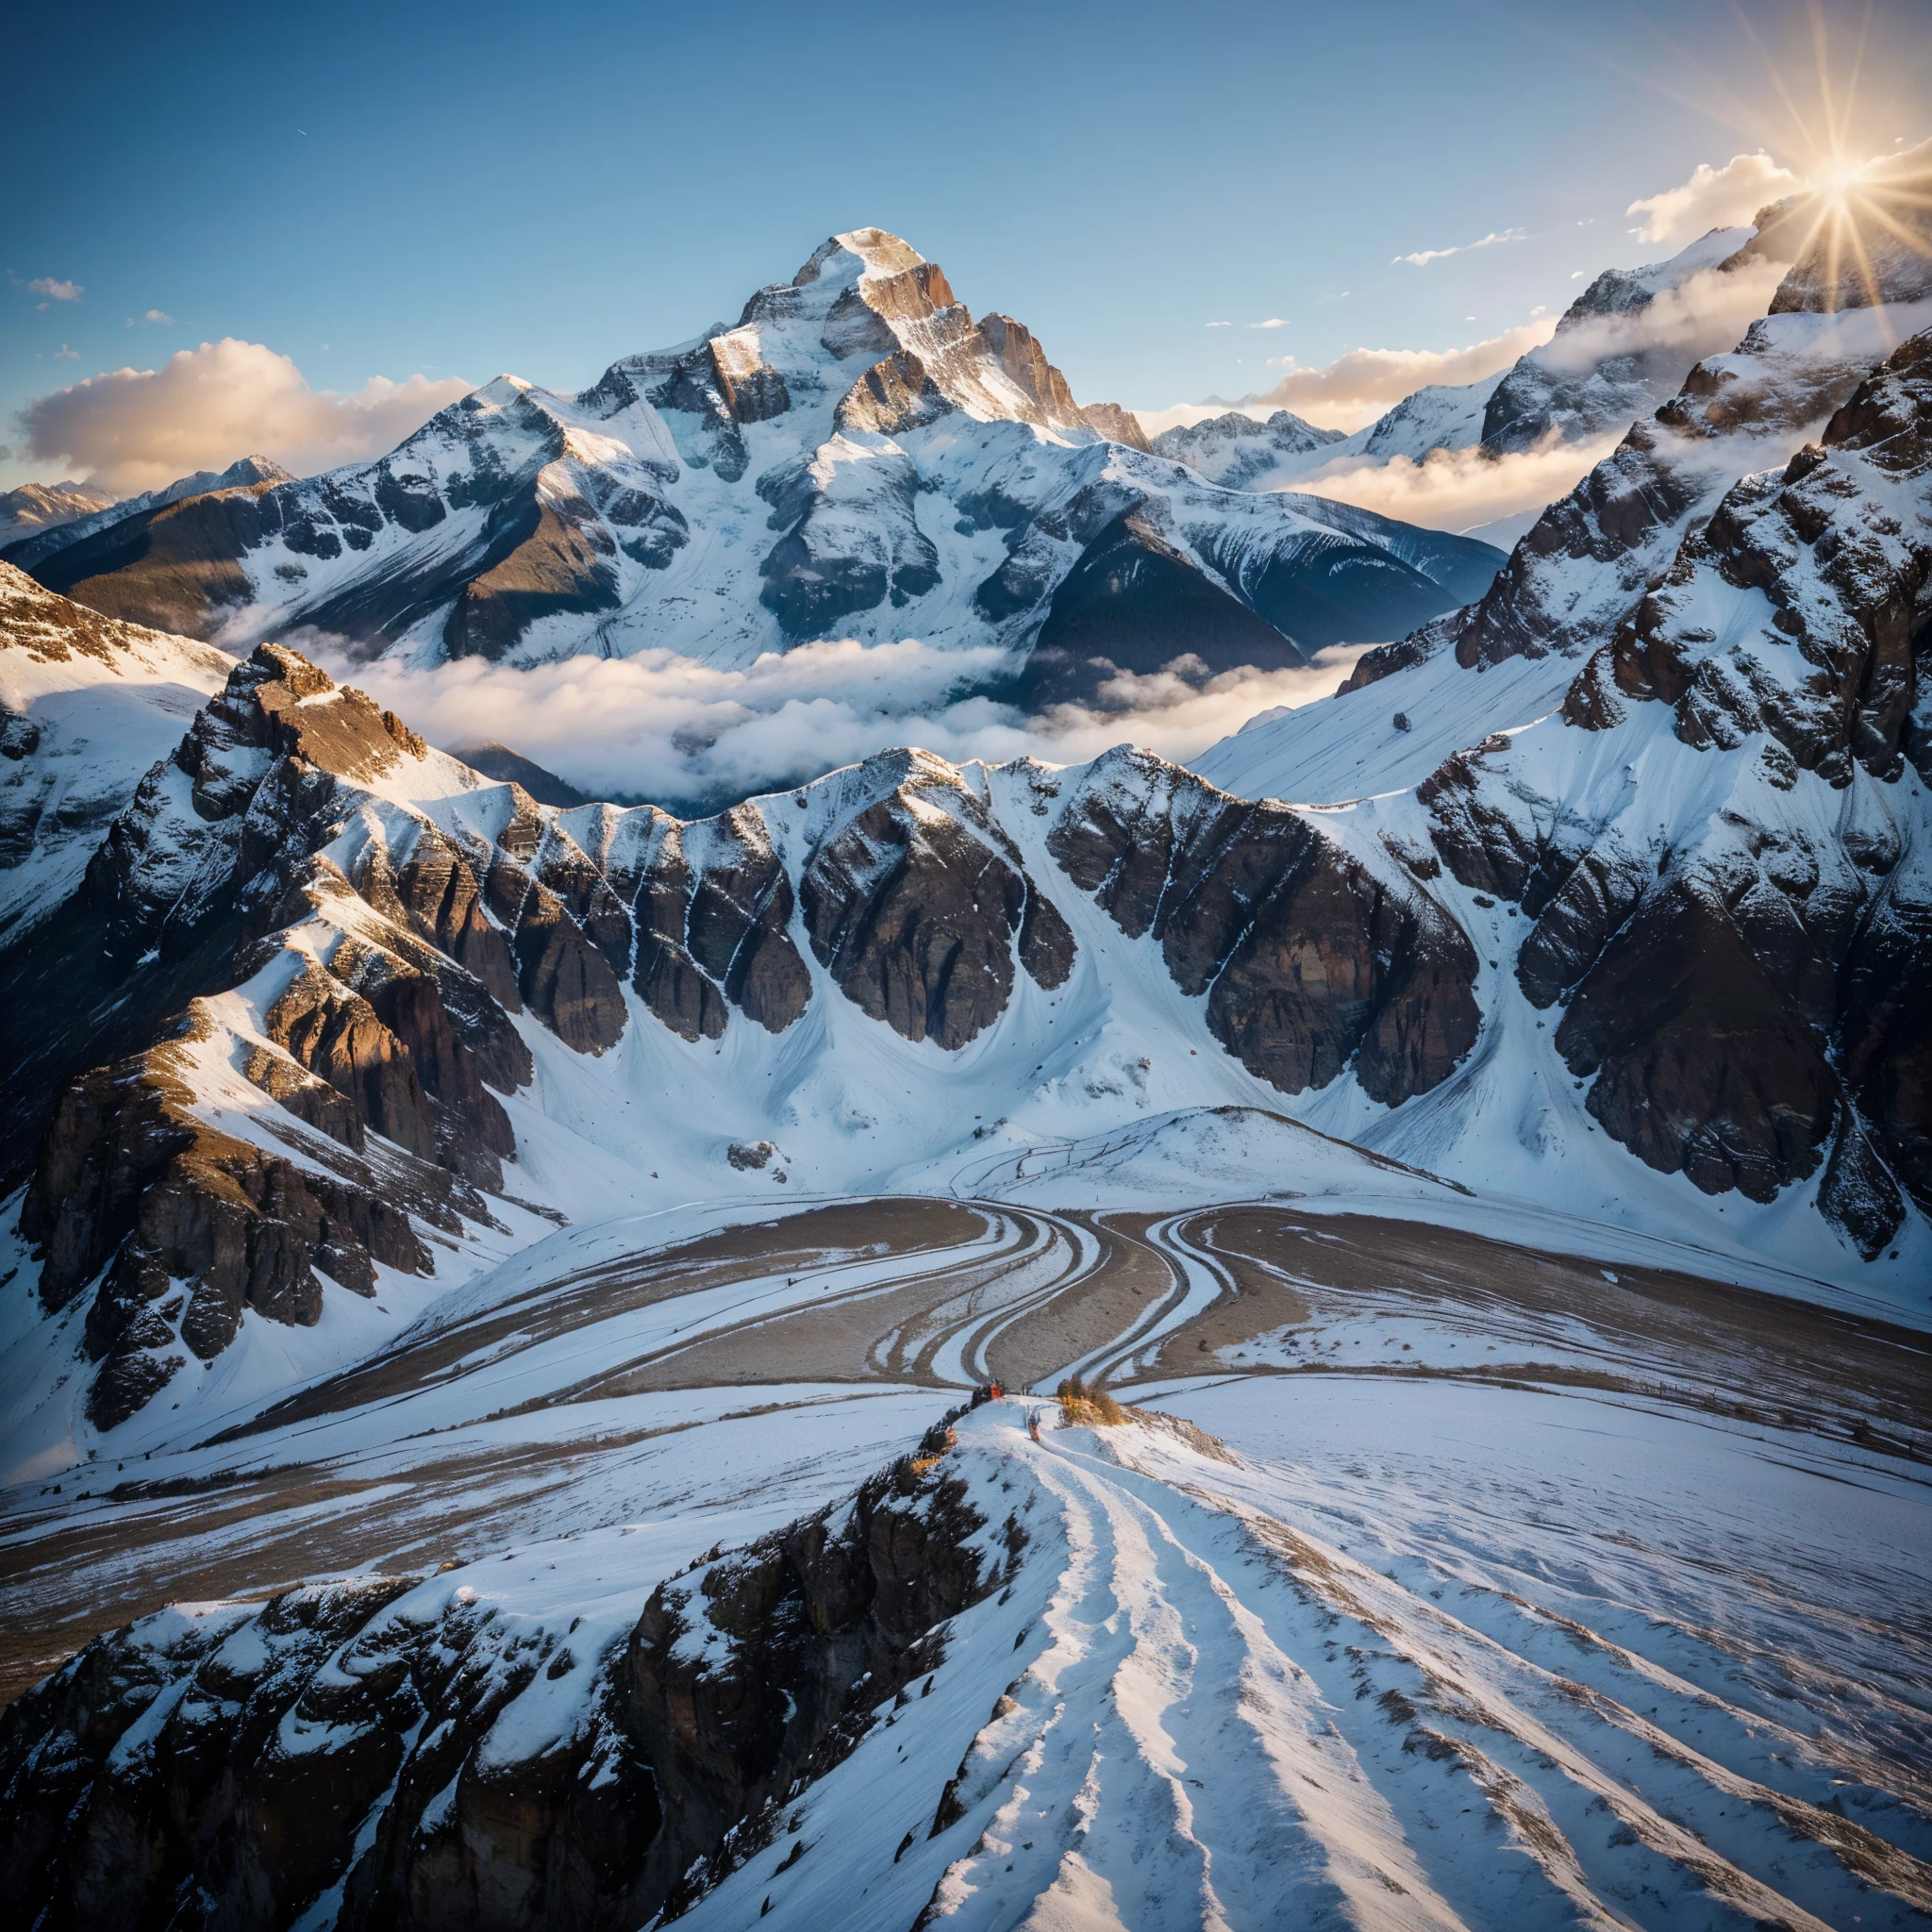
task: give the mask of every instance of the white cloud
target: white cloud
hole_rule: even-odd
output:
[[[106,487],[127,491],[157,487],[199,468],[222,468],[245,454],[262,453],[300,475],[383,453],[472,387],[458,378],[432,381],[418,374],[400,383],[374,376],[359,391],[344,393],[312,390],[291,359],[257,343],[228,339],[178,352],[158,369],[111,371],[37,399],[21,415],[29,456],[72,466]]]
[[[1290,325],[1288,319],[1274,317],[1262,321],[1249,324],[1247,326],[1252,329],[1266,330],[1273,330]]]
[[[1630,203],[1625,216],[1643,216],[1642,224],[1629,232],[1648,244],[1690,240],[1711,229],[1749,223],[1758,209],[1803,186],[1799,175],[1778,165],[1761,152],[1735,156],[1720,168],[1699,163],[1688,180],[1676,187]]]
[[[79,359],[78,352],[72,349],[64,341],[55,354],[56,359]]]
[[[1621,429],[1591,441],[1564,443],[1554,439],[1535,450],[1493,456],[1477,447],[1430,451],[1420,462],[1401,456],[1385,462],[1370,457],[1345,458],[1294,483],[1294,490],[1355,505],[1429,528],[1458,532],[1542,507],[1564,494],[1623,439]]]
[[[1497,232],[1491,232],[1474,242],[1438,249],[1424,250],[1392,258],[1391,264],[1405,263],[1421,267],[1436,260],[1508,242],[1527,240],[1526,230],[1519,226]]]
[[[1357,646],[1322,653],[1313,670],[1241,670],[1211,677],[1190,661],[1150,676],[1124,675],[1102,689],[1093,706],[1061,706],[1036,717],[984,696],[958,693],[1002,668],[1002,654],[992,649],[944,650],[912,640],[869,646],[850,641],[815,643],[762,657],[747,669],[725,670],[659,650],[615,660],[581,657],[520,670],[465,658],[424,672],[358,661],[325,639],[291,639],[392,708],[439,744],[456,747],[500,740],[593,795],[713,803],[789,786],[893,745],[918,744],[955,760],[1035,756],[1057,764],[1086,759],[1125,740],[1178,759],[1190,758],[1265,708],[1302,704],[1333,691],[1361,650]]]
[[[34,293],[43,296],[50,302],[79,302],[84,292],[83,287],[73,281],[42,276],[29,281],[27,287]]]
[[[1233,325],[1230,321],[1221,320],[1223,321],[1210,321],[1204,325],[1208,328],[1227,328]]]
[[[1708,269],[1696,272],[1676,288],[1660,291],[1649,303],[1635,310],[1586,318],[1565,329],[1536,356],[1540,364],[1560,375],[1581,375],[1605,358],[1654,355],[1685,365],[1731,348],[1766,310],[1785,272],[1782,263],[1759,259],[1729,272]]]
[[[1262,410],[1285,407],[1322,427],[1357,428],[1419,388],[1432,384],[1459,385],[1474,382],[1509,366],[1524,354],[1548,341],[1556,326],[1553,319],[1543,318],[1464,347],[1441,351],[1353,349],[1328,364],[1302,368],[1291,356],[1277,361],[1287,372],[1266,393],[1243,399],[1246,405]]]

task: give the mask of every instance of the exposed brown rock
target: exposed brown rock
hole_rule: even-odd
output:
[[[791,408],[791,399],[782,374],[766,363],[760,351],[756,328],[742,328],[711,339],[707,346],[711,359],[715,379],[734,420],[741,424],[762,421],[783,414]]]
[[[1078,412],[1088,425],[1108,440],[1152,454],[1151,445],[1137,417],[1130,411],[1111,401],[1083,405]]]
[[[341,1154],[333,1170],[317,1171],[211,1129],[192,1114],[192,1047],[214,1032],[207,1012],[196,1010],[182,1037],[125,1063],[83,1075],[66,1089],[41,1148],[22,1211],[22,1232],[42,1257],[40,1295],[50,1311],[67,1306],[109,1260],[88,1313],[87,1346],[98,1368],[90,1389],[89,1412],[98,1426],[109,1429],[151,1398],[186,1358],[169,1350],[177,1341],[208,1360],[231,1341],[244,1307],[275,1321],[312,1325],[322,1310],[316,1269],[360,1293],[372,1291],[375,1260],[418,1274],[434,1272],[430,1255],[411,1227],[408,1208],[452,1225],[447,1174],[425,1162],[398,1168],[385,1180]]]
[[[1065,807],[1048,842],[1057,858],[1129,935],[1157,939],[1174,981],[1188,994],[1208,993],[1207,1019],[1215,1035],[1257,1074],[1291,1093],[1326,1084],[1350,1066],[1369,1096],[1391,1106],[1441,1083],[1473,1046],[1480,1024],[1474,949],[1457,923],[1414,881],[1379,878],[1283,805],[1240,801],[1146,753],[1124,752],[1099,760]]]
[[[968,1543],[982,1523],[942,1471],[919,1478],[906,1465],[863,1486],[847,1508],[824,1512],[696,1574],[658,1586],[632,1635],[623,1671],[625,1721],[653,1769],[663,1802],[664,1825],[649,1851],[643,1890],[675,1914],[754,1846],[726,1846],[725,1834],[804,1777],[820,1775],[848,1754],[867,1728],[866,1711],[941,1661],[935,1626],[991,1593],[1008,1576],[1025,1539],[1014,1522],[1006,1525],[1007,1569],[992,1568]],[[697,1630],[710,1636],[701,1662],[687,1639]]]
[[[162,1614],[102,1637],[0,1717],[0,1880],[17,1910],[51,1932],[168,1924],[186,1895],[208,1924],[287,1926],[336,1885],[341,1925],[408,1932],[618,1932],[679,1912],[769,1836],[768,1802],[840,1763],[870,1727],[872,1707],[944,1661],[939,1626],[1009,1580],[1026,1539],[1009,1520],[990,1560],[959,1483],[903,1463],[833,1508],[658,1588],[625,1645],[601,1660],[578,1654],[570,1631],[499,1617],[474,1587],[380,1576],[285,1591],[257,1611],[226,1605]],[[575,1674],[585,1679],[582,1720],[515,1753],[491,1728],[515,1698]],[[698,1664],[677,1639],[696,1628],[709,1639]]]
[[[1684,1174],[1707,1193],[1738,1189],[1756,1201],[1773,1200],[1781,1185],[1813,1172],[1835,1118],[1838,1084],[1820,1038],[1801,1018],[1785,991],[1744,945],[1734,923],[1698,891],[1674,883],[1652,898],[1610,943],[1574,996],[1557,1034],[1557,1044],[1574,1073],[1597,1074],[1589,1093],[1590,1111],[1647,1165]]]
[[[840,402],[835,418],[838,429],[869,431],[890,437],[926,425],[952,411],[953,406],[918,355],[902,349],[873,365]]]
[[[1910,1197],[1932,1201],[1932,1040],[1925,1024],[1932,894],[1908,847],[1907,764],[1920,760],[1932,541],[1923,496],[1932,474],[1932,331],[1907,341],[1837,409],[1823,442],[1733,488],[1572,685],[1561,717],[1574,728],[1609,733],[1637,721],[1639,706],[1667,705],[1676,738],[1705,756],[1734,760],[1734,796],[1676,850],[1652,843],[1631,824],[1588,824],[1524,781],[1504,739],[1452,758],[1420,789],[1440,853],[1462,883],[1518,903],[1537,921],[1518,954],[1518,981],[1537,1006],[1569,1002],[1556,1039],[1605,1127],[1652,1166],[1762,1201],[1812,1172],[1831,1150],[1819,1205],[1870,1257],[1890,1241]],[[1815,815],[1753,811],[1754,784],[1772,799],[1806,784],[1843,794],[1822,839]],[[1761,615],[1717,637],[1708,616],[1742,590]]]
[[[1048,361],[1042,347],[1024,325],[997,311],[980,318],[978,328],[1002,370],[1028,399],[1041,421],[1059,424],[1084,420],[1062,373]]]
[[[931,1039],[949,1051],[963,1046],[997,1019],[1011,995],[1015,934],[1027,968],[1047,986],[1061,984],[1074,960],[1072,934],[1018,865],[1017,854],[999,850],[976,806],[957,797],[946,801],[978,819],[976,831],[924,795],[916,777],[856,816],[814,852],[801,881],[801,903],[814,955],[856,1005],[910,1041]],[[1029,899],[1040,899],[1026,934]]]
[[[545,616],[615,609],[619,603],[612,541],[591,517],[572,521],[537,492],[534,483],[527,496],[496,506],[489,533],[496,560],[464,584],[444,625],[443,639],[450,655],[501,659],[517,642],[531,624]]]
[[[523,1000],[532,1012],[576,1051],[599,1056],[621,1039],[626,1018],[621,984],[608,960],[567,912],[558,897],[535,880],[528,880],[517,905],[511,941]],[[491,885],[508,867],[492,868]]]
[[[772,1033],[781,1032],[802,1014],[810,998],[810,976],[789,934],[794,901],[791,887],[756,808],[741,805],[718,820],[702,872],[694,883],[687,913],[685,936],[692,958],[719,986],[726,998]]]
[[[267,1034],[297,1061],[344,1094],[360,1124],[419,1156],[434,1157],[437,1130],[410,1054],[368,1004],[313,963],[299,972],[265,1016]]]
[[[205,493],[130,517],[61,550],[36,568],[36,576],[46,587],[112,618],[195,638],[209,637],[228,614],[249,603],[254,591],[239,559],[281,523],[269,498],[277,485],[258,484]]]

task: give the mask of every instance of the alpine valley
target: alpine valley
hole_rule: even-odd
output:
[[[838,234],[724,325],[561,395],[499,376],[374,461],[297,478],[259,457],[115,504],[85,483],[15,495],[0,550],[0,1392],[4,1893],[36,1928],[1046,1927],[1924,1926],[1932,1922],[1932,237],[1922,150],[1874,178],[1884,236],[1847,268],[1840,206],[1799,194],[1653,267],[1596,276],[1544,346],[1471,391],[1425,390],[1347,439],[1258,404],[1162,432],[1073,391],[1022,322],[960,305],[940,268],[879,228]],[[353,681],[661,652],[730,672],[814,643],[910,640],[957,658],[958,688],[1032,713],[1370,646],[1331,696],[1258,716],[1186,765],[1124,743],[1083,763],[955,761],[905,745],[741,798],[602,801],[501,743],[445,751]],[[1604,453],[1506,552],[1297,487],[1438,451],[1492,463],[1561,446]]]

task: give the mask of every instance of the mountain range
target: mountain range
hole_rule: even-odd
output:
[[[42,529],[0,572],[0,1462],[26,1587],[78,1651],[0,1719],[7,1884],[44,1924],[521,1924],[994,1923],[1023,1894],[1049,1924],[1269,1924],[1291,1879],[1351,1924],[1654,1923],[1656,1902],[1792,1927],[1926,1912],[1917,1653],[1891,1655],[1904,1557],[1810,1530],[1824,1478],[1874,1521],[1920,1453],[1932,1225],[1932,282],[1906,245],[1851,275],[1815,205],[1792,204],[1662,266],[1592,283],[1549,345],[1473,399],[1423,394],[1384,425],[1496,444],[1623,434],[1508,555],[1264,483],[1247,446],[1328,460],[1342,443],[1292,419],[1165,433],[1073,393],[1021,324],[959,306],[940,270],[877,228],[840,234],[724,327],[562,396],[499,377],[378,461],[300,480],[262,474]],[[1300,664],[1329,642],[1374,642],[1335,695],[1256,720],[1186,765],[1124,743],[1081,764],[953,761],[907,746],[700,815],[591,799],[501,743],[447,753],[309,653],[438,667],[666,648],[724,666],[835,634],[988,651],[1029,704],[1096,700],[1122,671]],[[1721,352],[1570,350],[1718,276],[1764,282],[1763,313]],[[1670,1499],[1606,1495],[1606,1430],[1674,1470]],[[1801,1591],[1734,1524],[1771,1498],[1804,1545]],[[1455,1457],[1368,1463],[1466,1398]],[[40,1677],[53,1640],[20,1635],[0,1661]],[[1318,1408],[1342,1357],[1375,1395]],[[1241,1451],[1158,1407],[1174,1398],[1243,1437]],[[1505,1391],[1552,1406],[1498,1432]]]
[[[738,321],[673,350],[624,358],[574,398],[504,375],[445,410],[385,458],[296,482],[267,476],[41,534],[0,552],[42,583],[110,616],[231,644],[302,631],[418,664],[468,657],[520,663],[570,655],[667,648],[707,663],[735,666],[812,638],[920,639],[987,655],[996,679],[1035,704],[1093,696],[1117,671],[1146,673],[1186,658],[1206,669],[1301,664],[1328,644],[1386,639],[1471,599],[1502,561],[1493,548],[1317,498],[1217,490],[1183,465],[1153,456],[1130,415],[1109,404],[1081,408],[1025,326],[994,311],[974,322],[938,267],[883,230],[835,236],[792,278],[754,294]]]

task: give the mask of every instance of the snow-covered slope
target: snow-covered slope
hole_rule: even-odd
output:
[[[595,1220],[613,1203],[1015,1185],[1041,1174],[1037,1156],[1191,1108],[1259,1108],[1461,1184],[1908,1297],[1929,1258],[1915,976],[1924,973],[1923,697],[1907,646],[1928,591],[1929,336],[1907,345],[1835,417],[1824,450],[1738,487],[1628,630],[1574,675],[1560,713],[1444,759],[1423,782],[1342,808],[1245,802],[1155,758],[1123,749],[1064,774],[1026,761],[989,770],[901,751],[691,824],[648,807],[549,808],[456,762],[287,649],[262,646],[142,784],[30,962],[61,980],[12,1004],[14,1024],[62,1015],[65,1063],[22,1052],[13,1132],[40,1137],[18,1217],[17,1329],[94,1364],[69,1391],[73,1430],[109,1432],[265,1322],[313,1327],[347,1293],[420,1307],[419,1282],[483,1268],[538,1228],[530,1208]]]
[[[466,655],[516,662],[654,649],[732,666],[806,640],[838,636],[975,649],[1042,698],[1088,694],[1113,666],[1145,673],[1187,656],[1216,671],[1244,664],[1292,665],[1332,642],[1383,641],[1472,596],[1498,560],[1487,546],[1433,540],[1443,577],[1409,561],[1420,535],[1396,523],[1338,518],[1326,507],[1216,489],[1184,466],[1149,455],[1122,411],[1081,408],[1024,327],[997,312],[974,321],[940,271],[893,236],[870,228],[833,238],[791,279],[753,295],[738,324],[674,350],[622,359],[582,395],[563,397],[505,375],[443,412],[383,460],[275,488],[221,491],[121,521],[48,554],[33,566],[46,584],[109,613],[240,643],[307,627],[425,663]]]
[[[1328,451],[1344,441],[1341,432],[1320,429],[1284,408],[1261,420],[1238,410],[1162,432],[1152,442],[1154,453],[1189,465],[1216,485],[1232,489],[1257,488],[1256,479],[1281,472],[1290,458]]]
[[[1581,660],[1625,621],[1740,477],[1780,463],[1823,430],[1834,411],[1901,341],[1932,323],[1932,300],[1911,298],[1916,281],[1876,285],[1877,306],[1799,307],[1816,268],[1807,253],[1780,284],[1777,311],[1753,324],[1735,350],[1702,360],[1651,421],[1635,423],[1616,450],[1520,537],[1504,570],[1474,604],[1361,658],[1335,699],[1258,716],[1194,761],[1204,774],[1241,792],[1328,803],[1414,785],[1450,753],[1544,716],[1559,703]]]
[[[1894,1467],[1803,1435],[1588,1391],[1305,1376],[1184,1389],[1107,1425],[1088,1407],[989,1402],[935,1426],[912,1456],[841,1495],[850,1448],[808,1412],[669,1427],[652,1493],[708,1497],[751,1478],[722,1510],[591,1522],[554,1501],[535,1535],[434,1575],[368,1574],[246,1603],[183,1604],[101,1639],[14,1709],[0,1736],[15,1894],[30,1911],[77,1895],[133,1923],[185,1883],[207,1909],[286,1924],[382,1924],[426,1897],[445,1924],[898,1928],[909,1925],[1269,1928],[1287,1923],[1471,1932],[1500,1926],[1922,1926],[1932,1907],[1924,1761],[1924,1493]],[[813,1497],[801,1445],[830,1455]],[[772,1506],[804,1491],[807,1512],[786,1526]],[[112,1856],[136,1832],[150,1858]]]
[[[12,567],[0,562],[0,950],[18,943],[24,931],[71,895],[110,823],[126,807],[144,770],[174,748],[195,711],[225,681],[234,660],[208,645],[108,620],[51,593]]]

